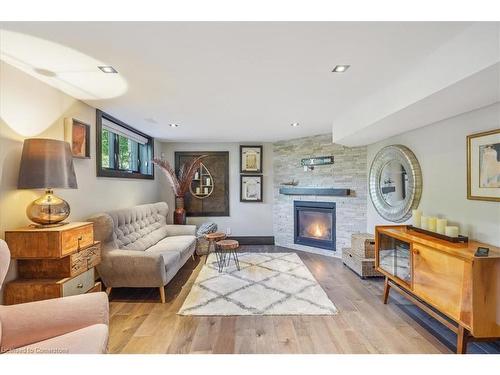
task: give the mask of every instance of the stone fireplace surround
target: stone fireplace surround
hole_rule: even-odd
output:
[[[315,136],[277,142],[273,144],[273,193],[274,197],[273,212],[273,229],[276,245],[298,250],[306,251],[341,258],[342,248],[350,246],[351,234],[366,231],[367,189],[367,152],[366,147],[349,148],[332,143],[332,134],[324,134]],[[309,201],[336,202],[336,251],[326,250],[294,243],[294,201]],[[351,189],[351,196],[284,195],[279,192],[282,183],[293,179],[300,181],[297,187],[343,188]],[[304,171],[300,163],[303,158],[334,155],[334,164],[315,167],[313,171]]]

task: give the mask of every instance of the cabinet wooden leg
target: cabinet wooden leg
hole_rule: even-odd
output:
[[[389,297],[390,285],[388,281],[388,279],[386,276],[384,286],[383,303],[386,304],[387,304],[388,298]]]
[[[160,286],[162,287],[159,287],[161,303],[164,304],[166,301],[165,295],[165,291],[164,286]]]
[[[105,293],[109,296],[112,290],[112,287],[107,287],[105,292],[107,292]]]
[[[457,338],[457,354],[466,354],[467,352],[467,347],[468,331],[464,327],[459,325],[458,327]]]

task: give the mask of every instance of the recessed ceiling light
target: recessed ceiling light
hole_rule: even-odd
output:
[[[98,66],[98,67],[102,72],[107,73],[118,73],[117,70],[116,70],[111,66]]]
[[[297,122],[295,122],[290,125],[293,127],[298,127],[299,125],[299,123]]]
[[[350,66],[351,65],[336,65],[332,71],[332,72],[341,73],[345,72]]]
[[[172,123],[168,125],[171,126],[169,127],[175,128],[179,127],[179,124],[175,123]]]

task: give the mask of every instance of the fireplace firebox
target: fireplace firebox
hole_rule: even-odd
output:
[[[298,201],[294,201],[294,243],[309,246],[336,251],[336,206],[335,202]]]

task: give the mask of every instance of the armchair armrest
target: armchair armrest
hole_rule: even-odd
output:
[[[192,235],[196,235],[196,226],[194,225],[177,225],[167,224],[166,226],[167,232],[167,236]]]
[[[141,251],[117,249],[105,249],[103,252],[103,259],[101,264],[97,266],[98,271],[102,279],[107,287],[158,287],[161,285],[165,285],[167,281],[165,263],[163,257],[160,253],[145,251]]]
[[[0,306],[0,319],[2,326],[2,332],[0,353],[23,346],[28,345],[96,324],[109,324],[109,307],[107,295],[102,293],[92,293],[8,306]]]

